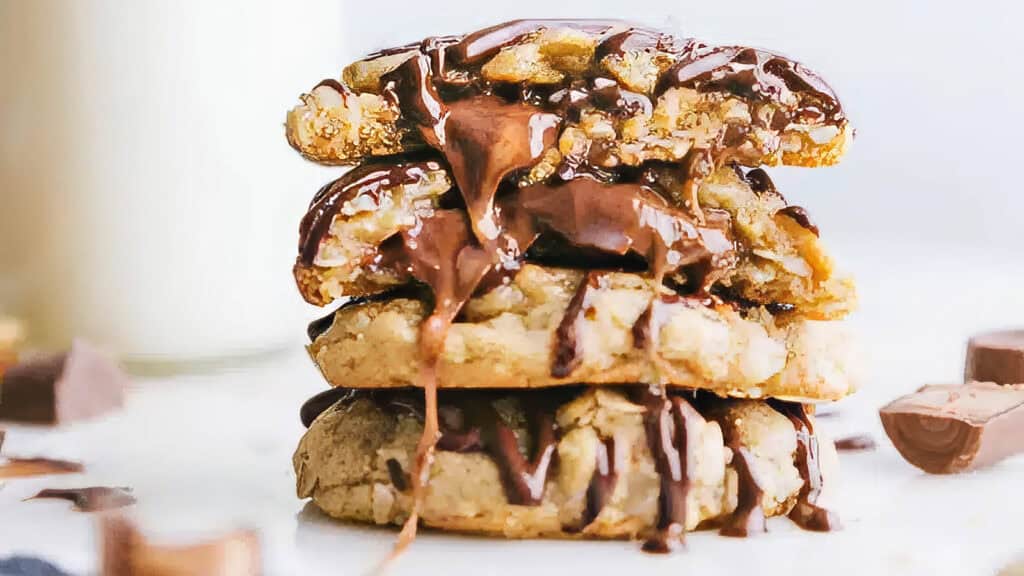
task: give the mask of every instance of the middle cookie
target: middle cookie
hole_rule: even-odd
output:
[[[597,384],[662,381],[669,385],[714,391],[720,395],[754,398],[773,397],[807,401],[837,400],[854,391],[857,383],[855,352],[843,323],[814,321],[790,314],[775,315],[765,307],[749,308],[678,296],[663,289],[656,294],[650,280],[639,274],[549,268],[528,264],[509,283],[472,298],[450,328],[437,366],[437,381],[440,388],[530,388],[578,383]],[[351,301],[311,328],[310,354],[331,385],[375,388],[413,386],[420,370],[419,327],[430,306],[407,292]]]

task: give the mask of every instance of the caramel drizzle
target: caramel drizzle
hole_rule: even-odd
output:
[[[817,505],[823,484],[819,461],[819,450],[818,439],[814,432],[813,423],[802,404],[770,400],[773,407],[789,418],[795,429],[797,438],[796,465],[804,481],[796,504],[789,514],[789,518],[803,529],[814,531],[831,531],[840,528],[838,516],[834,513]]]

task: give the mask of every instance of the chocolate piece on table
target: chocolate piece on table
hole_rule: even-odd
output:
[[[77,339],[68,352],[29,359],[15,364],[0,376],[0,420],[6,420],[38,424],[55,424],[94,417],[122,406],[127,377],[114,362],[90,345]]]
[[[26,500],[47,499],[61,499],[72,502],[76,511],[85,512],[92,512],[119,508],[132,505],[137,501],[131,493],[131,489],[126,487],[85,487],[87,488],[63,489],[45,489]]]
[[[129,520],[115,513],[101,519],[101,576],[181,576],[197,574],[217,574],[223,576],[254,576],[262,573],[262,560],[258,535],[250,531],[237,531],[214,540],[186,546],[164,546],[151,544]]]
[[[84,466],[76,462],[43,458],[8,458],[0,461],[0,479],[20,478],[38,476],[79,473],[84,470]]]
[[[873,450],[877,447],[875,441],[871,436],[864,434],[858,434],[841,438],[834,441],[835,448],[839,451],[866,451]]]
[[[965,381],[994,382],[998,384],[1017,384],[1024,383],[1024,329],[1018,330],[996,331],[975,335],[969,340],[966,358]]]
[[[886,432],[897,449],[906,460],[926,472],[940,474],[961,472],[987,466],[1024,450],[1024,385],[1002,385],[975,382],[964,385],[927,385],[912,394],[897,399],[880,409],[880,417]]]

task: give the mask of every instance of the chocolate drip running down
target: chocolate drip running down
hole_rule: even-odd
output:
[[[813,423],[802,404],[769,400],[772,406],[790,419],[796,432],[797,440],[796,465],[804,481],[796,504],[788,516],[792,521],[804,529],[815,531],[831,531],[840,528],[839,518],[834,513],[816,504],[823,485],[819,459],[818,439],[814,432]]]
[[[764,493],[756,477],[752,464],[753,459],[746,447],[735,443],[730,446],[732,453],[732,465],[738,476],[737,501],[737,507],[731,516],[720,530],[720,535],[734,537],[746,537],[751,533],[766,532],[766,523],[761,503]]]
[[[616,444],[614,438],[601,438],[597,446],[595,470],[588,485],[583,516],[583,527],[585,528],[595,521],[613,495],[618,478],[618,463],[616,459]]]
[[[666,554],[684,544],[687,516],[687,500],[692,484],[694,455],[699,441],[694,431],[696,425],[704,422],[703,416],[685,399],[678,396],[668,396],[666,391],[644,390],[638,400],[646,408],[644,423],[649,445],[661,483],[655,534],[643,544],[643,551]]]

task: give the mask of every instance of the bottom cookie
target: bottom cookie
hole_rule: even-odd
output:
[[[645,538],[652,549],[666,549],[686,531],[714,526],[727,535],[739,536],[764,529],[764,516],[787,515],[806,529],[826,530],[836,526],[836,518],[815,503],[834,484],[838,461],[832,443],[815,435],[813,419],[799,403],[725,399],[707,393],[673,392],[666,398],[643,387],[580,387],[542,390],[441,390],[439,412],[442,430],[421,509],[421,524],[435,528],[516,538]],[[344,520],[401,525],[412,508],[411,465],[422,430],[422,403],[420,390],[334,390],[307,405],[303,418],[313,420],[294,456],[299,497],[312,499],[327,514]],[[318,417],[314,412],[329,405]]]

